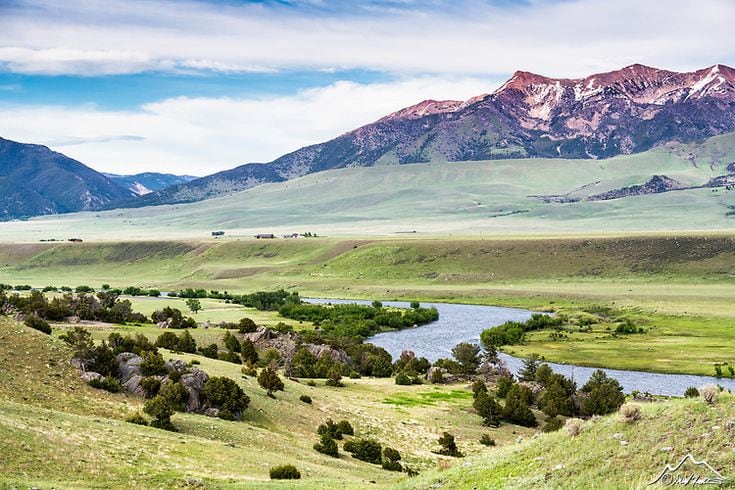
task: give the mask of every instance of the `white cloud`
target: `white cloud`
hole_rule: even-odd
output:
[[[404,73],[426,73],[483,74],[510,73],[519,67],[552,75],[577,76],[639,62],[675,69],[698,68],[718,62],[731,63],[735,56],[731,27],[735,18],[735,2],[728,0],[669,0],[665,1],[609,0],[534,1],[510,7],[499,7],[480,0],[460,0],[451,3],[431,2],[404,2],[396,9],[373,3],[348,13],[324,7],[318,13],[252,4],[237,6],[187,1],[170,2],[133,0],[112,3],[99,0],[25,0],[20,8],[0,7],[0,61],[13,71],[39,73],[97,74],[122,73],[153,69],[174,70],[184,67],[229,71],[254,71],[293,68],[323,69],[336,68],[359,68]]]
[[[373,121],[389,113],[427,98],[442,99],[465,99],[491,91],[500,83],[476,78],[422,77],[387,83],[363,84],[340,82],[321,88],[305,90],[291,96],[244,99],[226,98],[176,98],[148,104],[135,111],[105,111],[92,107],[0,107],[0,135],[6,138],[26,142],[43,143],[98,170],[119,173],[133,173],[153,170],[157,171],[203,175],[249,162],[270,161],[287,152],[301,147],[330,139],[344,132]]]

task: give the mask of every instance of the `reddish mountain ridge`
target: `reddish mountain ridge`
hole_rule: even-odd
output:
[[[456,161],[538,157],[557,158],[604,158],[647,150],[658,145],[674,141],[683,143],[735,131],[735,70],[727,66],[717,65],[691,72],[681,73],[636,64],[618,70],[577,79],[552,78],[519,70],[493,93],[480,95],[466,101],[450,100],[427,100],[400,110],[329,141],[303,148],[265,164],[248,164],[142,197],[131,205],[144,205],[196,201],[252,187],[261,183],[281,181],[319,171],[345,167],[402,164],[438,161]]]

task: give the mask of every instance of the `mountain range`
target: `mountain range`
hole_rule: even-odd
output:
[[[323,170],[360,166],[390,165],[446,161],[469,161],[536,157],[559,158],[604,158],[644,151],[666,142],[689,142],[735,130],[735,70],[722,64],[688,73],[679,73],[636,64],[619,70],[578,79],[558,79],[519,71],[493,93],[477,96],[465,101],[448,100],[444,101],[427,100],[388,115],[375,122],[346,133],[332,140],[300,149],[268,163],[248,164],[143,196],[135,205],[164,204],[195,201],[249,188],[267,182],[279,182]]]
[[[251,163],[201,178],[141,174],[134,176],[105,176],[45,147],[0,141],[0,190],[4,190],[0,219],[40,214],[192,202],[240,191],[265,183],[275,183],[330,169],[436,162],[455,162],[523,158],[598,159],[641,152],[671,142],[687,143],[735,131],[735,70],[721,64],[691,72],[681,73],[632,64],[619,70],[576,79],[560,79],[519,71],[495,91],[466,100],[424,101],[396,112],[326,142],[305,147],[267,163]]]

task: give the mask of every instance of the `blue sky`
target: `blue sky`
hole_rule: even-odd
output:
[[[731,31],[735,15],[735,2],[727,0],[522,0],[342,0],[249,1],[227,0],[132,0],[116,2],[93,0],[0,0],[0,137],[48,145],[99,170],[126,173],[151,170],[202,175],[252,161],[270,161],[284,153],[332,137],[424,99],[465,99],[494,90],[518,68],[552,76],[575,77],[640,63],[676,70],[697,69],[717,63],[735,65],[735,43]]]

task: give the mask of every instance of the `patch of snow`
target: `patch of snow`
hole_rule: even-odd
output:
[[[135,182],[128,188],[135,194],[140,196],[148,194],[152,192],[152,191],[139,182]]]

